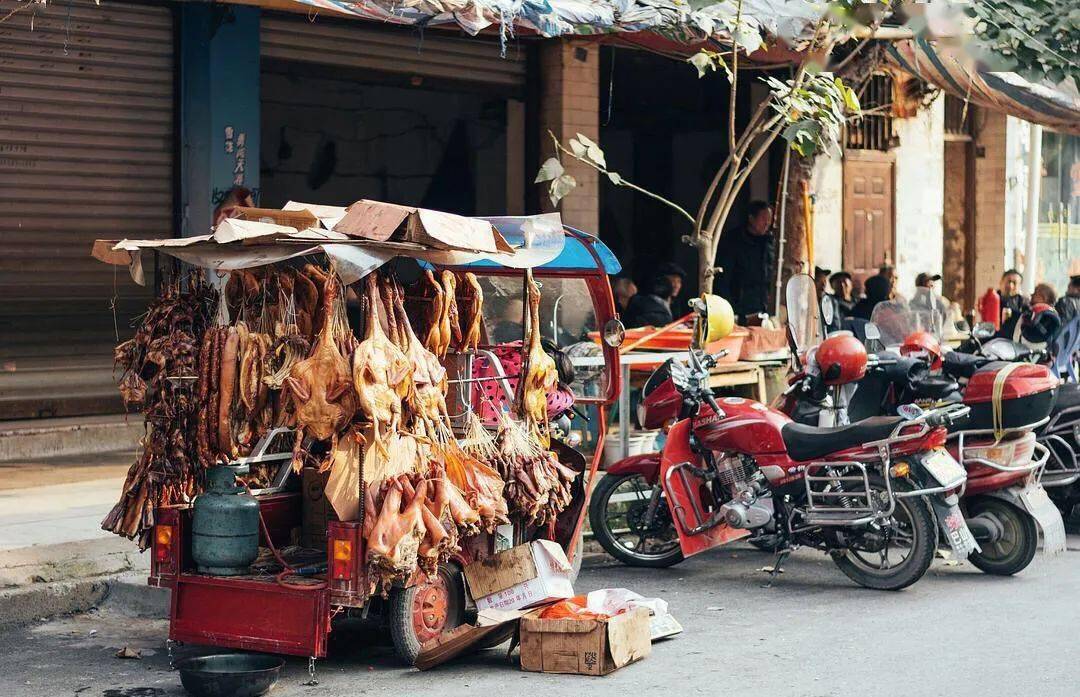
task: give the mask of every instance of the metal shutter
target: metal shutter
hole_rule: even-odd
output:
[[[78,0],[30,6],[0,23],[0,299],[0,419],[116,412],[120,407],[110,357],[117,338],[128,338],[133,318],[144,310],[152,292],[152,275],[145,289],[133,284],[126,270],[96,262],[89,255],[94,238],[169,237],[173,230],[174,74],[173,19],[170,8]],[[25,3],[0,0],[0,17]]]
[[[377,27],[358,21],[318,18],[314,21],[299,17],[266,13],[261,18],[261,54],[263,58],[286,60],[428,78],[480,83],[516,92],[524,88],[526,76],[526,51],[515,42],[508,43],[505,57],[501,55],[499,40],[459,37],[438,29],[426,29],[422,34],[414,28]]]

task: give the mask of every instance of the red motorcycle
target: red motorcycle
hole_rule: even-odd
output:
[[[775,572],[786,555],[799,545],[825,550],[850,579],[868,588],[898,590],[922,578],[935,554],[938,521],[958,556],[966,557],[976,546],[956,504],[967,477],[963,468],[944,449],[947,425],[968,413],[961,404],[924,413],[916,418],[878,417],[835,429],[804,426],[757,402],[740,398],[715,398],[707,382],[716,358],[692,347],[686,361],[670,359],[655,371],[643,388],[639,419],[645,429],[666,428],[667,436],[662,452],[630,457],[608,467],[589,501],[593,534],[610,555],[631,566],[667,567],[710,548],[742,538],[779,540]],[[710,327],[708,310],[727,303],[711,298],[695,302],[699,326]],[[703,345],[722,336],[711,336],[694,343]]]

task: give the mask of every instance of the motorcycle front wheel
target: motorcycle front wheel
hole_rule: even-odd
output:
[[[1004,501],[990,497],[976,497],[965,504],[969,517],[988,515],[994,517],[1000,524],[1003,533],[997,541],[980,543],[981,551],[972,552],[968,559],[975,567],[988,574],[997,575],[1012,575],[1021,571],[1029,565],[1036,555],[1038,542],[1038,527],[1033,517],[1024,511]]]
[[[900,590],[915,583],[926,573],[933,559],[937,540],[935,520],[930,503],[923,497],[897,498],[894,513],[884,524],[873,523],[858,529],[840,531],[838,536],[846,542],[847,549],[834,551],[832,555],[834,561],[843,573],[859,585],[876,590]],[[878,476],[869,476],[870,486],[880,510],[888,507],[888,496],[884,480]],[[895,481],[892,488],[896,493],[913,488],[907,482]]]
[[[590,525],[596,539],[608,554],[623,563],[632,566],[661,568],[668,567],[683,561],[679,540],[671,517],[666,498],[661,490],[657,492],[659,499],[656,503],[654,516],[650,523],[645,522],[650,501],[654,494],[654,486],[641,474],[613,475],[605,474],[597,484],[589,504]]]

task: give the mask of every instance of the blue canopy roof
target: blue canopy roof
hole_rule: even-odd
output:
[[[602,267],[602,271],[609,275],[618,274],[622,269],[620,262],[611,250],[594,235],[568,226],[563,227],[575,234],[566,234],[562,250],[554,260],[535,268],[546,270],[594,270],[598,268],[597,257]],[[462,268],[490,268],[499,267],[498,263],[487,259],[483,259],[468,264]],[[597,255],[595,259],[589,248]]]

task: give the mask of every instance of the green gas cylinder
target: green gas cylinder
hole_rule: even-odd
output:
[[[215,465],[208,470],[208,484],[206,490],[195,499],[192,532],[192,557],[200,573],[221,576],[247,575],[250,566],[258,557],[259,527],[259,505],[255,498],[236,482],[235,475],[243,472],[234,467]]]

